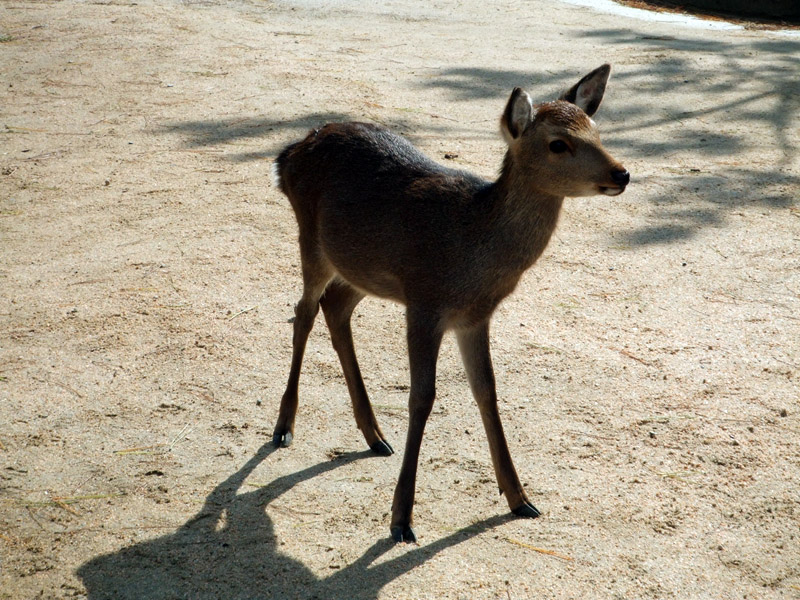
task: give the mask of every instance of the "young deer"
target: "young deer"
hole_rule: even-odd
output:
[[[534,106],[527,92],[514,88],[500,121],[508,148],[499,178],[493,182],[434,163],[404,139],[383,128],[365,123],[328,124],[282,151],[275,163],[276,184],[288,197],[298,220],[303,282],[303,294],[296,307],[291,368],[273,437],[275,446],[291,445],[298,402],[298,381],[307,338],[321,306],[344,372],[357,423],[371,449],[380,456],[393,454],[375,418],[355,357],[350,320],[354,308],[368,293],[405,304],[410,368],[409,423],[405,451],[392,506],[391,533],[395,541],[415,542],[412,520],[417,465],[424,428],[434,401],[437,357],[444,331],[454,329],[468,377],[485,428],[498,485],[515,514],[535,519],[540,513],[529,500],[515,470],[500,421],[489,343],[489,321],[497,305],[514,290],[521,276],[543,252],[555,228],[564,197],[622,194],[629,181],[629,173],[603,149],[592,118],[602,99],[611,66],[605,64],[584,77],[556,101]]]

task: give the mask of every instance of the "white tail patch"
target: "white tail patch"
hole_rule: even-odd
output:
[[[271,165],[270,171],[272,183],[273,187],[277,188],[281,188],[281,181],[278,162],[274,161]]]

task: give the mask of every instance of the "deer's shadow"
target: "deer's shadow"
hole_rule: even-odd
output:
[[[424,562],[435,554],[514,518],[507,514],[486,519],[425,546],[415,548],[393,559],[372,564],[394,545],[388,535],[376,542],[355,561],[325,578],[320,578],[301,562],[279,551],[273,524],[265,509],[269,503],[299,483],[341,466],[372,455],[369,451],[347,454],[280,478],[252,492],[237,493],[248,476],[274,449],[266,444],[239,470],[212,491],[200,512],[174,533],[124,548],[114,553],[98,556],[79,567],[77,573],[85,586],[90,600],[111,599],[162,600],[176,598],[208,599],[315,598],[363,600],[375,599],[386,584]]]

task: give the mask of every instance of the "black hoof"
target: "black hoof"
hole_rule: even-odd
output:
[[[384,440],[380,440],[370,446],[371,450],[376,454],[382,456],[388,456],[393,455],[394,451],[390,444]]]
[[[536,518],[541,515],[540,511],[534,507],[531,503],[526,501],[525,503],[514,509],[512,511],[515,515],[528,518]]]
[[[391,529],[391,533],[393,540],[397,543],[416,543],[417,539],[413,530],[410,526],[393,526]]]
[[[293,438],[292,432],[279,433],[281,432],[276,432],[273,436],[272,442],[275,447],[288,447],[291,445]]]

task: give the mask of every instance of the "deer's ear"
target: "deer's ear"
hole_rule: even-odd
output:
[[[609,64],[604,64],[583,77],[580,81],[567,91],[562,94],[559,99],[573,103],[579,107],[590,116],[594,115],[598,108],[602,100],[607,82],[609,77],[611,68]]]
[[[534,114],[533,104],[529,95],[522,88],[516,87],[513,91],[509,99],[504,112],[501,118],[501,131],[507,143],[510,143],[520,137],[528,125],[532,122]]]

